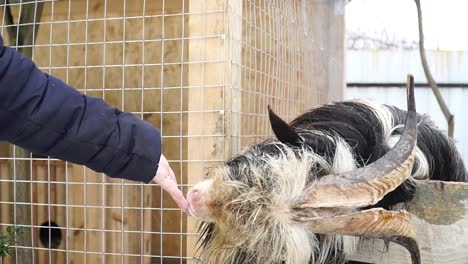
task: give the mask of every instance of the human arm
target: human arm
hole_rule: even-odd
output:
[[[117,109],[109,107],[103,100],[83,95],[57,78],[41,72],[30,59],[3,45],[3,40],[0,42],[0,140],[5,140],[38,154],[42,154],[84,165],[96,171],[104,173],[111,177],[147,182],[152,180],[157,170],[161,151],[161,141],[159,131],[150,125],[129,113],[122,112]]]
[[[3,45],[3,40],[0,35],[0,139],[17,145],[34,153],[41,154],[83,165],[112,177],[144,182],[147,183],[153,180],[163,183],[162,187],[171,194],[184,211],[184,199],[175,181],[170,184],[157,176],[164,175],[170,167],[166,159],[162,169],[158,169],[161,156],[161,137],[159,131],[149,124],[129,113],[122,112],[107,105],[103,100],[84,95],[55,77],[46,74],[40,71],[30,59],[20,54],[13,49]]]

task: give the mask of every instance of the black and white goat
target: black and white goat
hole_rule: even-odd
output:
[[[452,141],[430,121],[428,117],[416,114],[414,102],[414,88],[409,77],[408,94],[408,112],[369,101],[347,101],[324,106],[312,110],[298,117],[288,125],[269,109],[271,125],[278,140],[270,140],[250,147],[242,153],[229,160],[210,178],[198,184],[188,194],[190,209],[195,216],[202,220],[200,231],[201,258],[204,263],[293,263],[344,263],[346,255],[355,248],[356,236],[377,237],[401,244],[411,252],[413,263],[420,263],[419,250],[414,239],[414,232],[406,210],[390,211],[396,205],[411,200],[415,186],[415,180],[430,179],[449,181],[468,181],[468,176],[461,158]]]

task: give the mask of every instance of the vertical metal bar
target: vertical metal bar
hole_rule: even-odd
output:
[[[13,203],[13,211],[14,216],[13,220],[16,227],[16,202],[16,191],[17,187],[16,182],[17,184],[16,174],[17,170],[16,169],[16,146],[13,146],[13,173],[14,177],[13,192],[13,198],[14,196]],[[15,260],[16,264],[18,264],[18,249],[19,248],[15,247]]]
[[[166,11],[166,0],[162,0],[162,18],[161,29],[162,33],[161,48],[161,82],[160,80],[161,102],[160,111],[161,115],[159,127],[161,131],[161,135],[163,136],[162,140],[164,141],[163,111],[164,99],[164,61],[165,39],[166,34],[165,29],[165,23],[166,17],[164,16]],[[161,213],[160,212],[159,227],[159,260],[160,264],[163,264],[163,255],[164,257],[163,246],[164,241],[163,238],[163,232],[164,228],[163,224],[164,216],[164,200],[163,191],[161,188],[160,199],[161,203],[159,208]],[[164,151],[164,144],[162,144],[162,148]]]
[[[66,208],[65,212],[66,224],[65,241],[65,245],[66,263],[70,263],[69,249],[69,241],[71,234],[69,226],[69,214],[70,210],[69,201],[69,179],[68,162],[65,162],[65,208]],[[64,82],[69,83],[70,59],[70,30],[71,14],[71,10],[72,0],[68,0],[67,27],[67,32],[66,55],[66,78]]]
[[[183,117],[184,103],[183,99],[184,87],[184,74],[185,52],[184,54],[185,46],[185,0],[182,0],[182,13],[181,20],[182,18],[181,47],[181,56],[180,63],[181,61],[180,82],[180,108],[181,106],[180,112],[179,119],[181,123],[179,127],[179,154],[180,182],[179,185],[183,191],[183,168],[182,164],[183,154],[183,139],[181,136],[183,132]],[[180,214],[180,223],[179,246],[179,263],[182,264],[183,246],[183,216],[184,215]],[[203,0],[203,6],[206,1]],[[203,93],[202,96],[203,99]]]
[[[144,93],[145,81],[144,83],[145,77],[144,73],[145,71],[145,28],[146,6],[146,0],[143,0],[142,13],[141,24],[142,22],[141,51],[141,99],[140,118],[144,121]],[[140,264],[144,264],[145,255],[145,246],[144,239],[146,230],[145,229],[145,201],[144,196],[145,188],[142,182],[140,185]]]
[[[126,59],[125,61],[126,51],[126,4],[127,4],[126,0],[124,0],[123,3],[123,16],[122,20],[123,24],[122,43],[122,93],[121,97],[122,103],[122,110],[125,111],[125,71],[126,67],[125,65]],[[121,180],[121,219],[125,219],[124,212],[124,198],[125,190],[124,192],[125,184],[124,180]],[[121,264],[124,264],[124,223],[122,220],[121,225]]]
[[[87,73],[88,69],[88,38],[89,16],[89,0],[86,0],[85,15],[85,29],[84,52],[84,93],[87,94],[87,89],[88,77]],[[87,220],[87,215],[88,211],[87,200],[88,193],[87,192],[87,169],[83,169],[84,187],[84,197],[83,201],[84,211],[84,232],[83,230],[84,238],[84,247],[83,251],[84,257],[84,263],[87,264],[87,253],[88,249],[87,242],[88,231]]]
[[[107,65],[106,58],[107,60],[106,54],[107,55],[106,51],[107,47],[107,22],[108,0],[105,0],[104,3],[103,26],[103,52],[102,65],[103,63],[102,72],[102,91],[103,101],[106,97],[106,71]],[[103,175],[102,194],[102,251],[101,255],[103,264],[106,263],[106,250],[107,244],[106,237],[107,233],[106,222],[107,218],[106,214],[107,198],[106,192],[107,188],[106,189],[107,178]]]
[[[165,0],[162,0],[162,38],[161,43],[162,47],[161,52],[161,57],[160,90],[160,96],[161,100],[160,111],[161,118],[160,119],[160,130],[162,135],[164,135],[163,118],[164,93],[164,70],[165,64],[164,60],[165,50]],[[163,264],[163,254],[164,256],[163,247],[163,218],[164,212],[163,191],[161,188],[160,193],[160,209],[159,207],[160,213],[160,249],[159,253],[160,257],[160,264]],[[164,144],[162,144],[162,150],[164,150]],[[161,141],[164,142],[164,136]]]
[[[223,3],[223,34],[221,37],[223,41],[223,62],[224,60],[223,66],[221,83],[222,85],[222,107],[220,111],[222,115],[223,124],[222,129],[222,134],[227,136],[227,129],[224,124],[226,124],[226,111],[231,111],[231,120],[233,115],[238,113],[233,113],[232,100],[233,96],[231,96],[231,100],[230,105],[231,109],[226,109],[226,96],[225,88],[227,84],[226,75],[227,64],[232,63],[232,67],[239,67],[235,63],[227,60],[228,55],[227,44],[227,34],[228,34],[227,30],[228,24],[227,22],[228,18],[226,14],[227,10],[228,10],[227,5],[228,0],[224,0]],[[225,146],[227,145],[223,143],[223,152],[226,156]],[[231,136],[231,138],[226,139],[232,141],[234,140],[239,140]],[[238,89],[238,87],[231,87],[231,89]],[[231,39],[232,43],[237,40]],[[231,14],[231,16],[235,16],[237,14]],[[242,19],[239,20],[242,22]]]
[[[50,161],[50,157],[47,157],[47,188],[48,192],[47,195],[48,207],[47,205],[48,210],[47,215],[48,215],[47,220],[49,222],[48,233],[48,250],[49,260],[49,264],[52,264],[52,250],[51,246],[52,242],[51,227],[51,222],[50,224],[51,218],[51,185],[50,181],[51,181]]]
[[[40,20],[40,17],[38,20],[37,16],[42,16],[42,7],[43,6],[39,7],[39,5],[36,1],[35,5],[33,22],[34,21],[32,33],[32,40],[31,44],[34,45],[36,44],[36,37],[37,39],[36,33],[37,35],[39,25],[35,22]],[[34,218],[33,193],[33,184],[30,184],[30,201],[31,205],[30,208],[31,220],[30,225],[33,230],[32,226],[34,225]],[[33,263],[35,263],[34,244],[34,232],[31,230],[31,249],[32,254],[31,258]],[[30,167],[29,171],[31,172],[30,175],[30,182],[34,184],[33,172],[32,174],[33,168],[33,160],[32,153],[29,153],[30,159]],[[35,51],[34,47],[31,47],[31,59],[35,60]],[[40,8],[41,8],[39,15],[38,13],[38,8]]]
[[[16,199],[17,195],[17,166],[16,168],[17,162],[16,157],[17,151],[16,153],[17,147],[12,145],[13,149],[13,166],[14,184],[13,189],[14,187],[13,195],[14,199],[14,206],[13,204],[14,209],[13,216],[13,220],[15,227],[17,224],[17,203]],[[18,49],[19,41],[18,37],[20,33],[19,32],[19,26],[17,26],[16,31],[16,40],[15,47],[17,51]],[[18,249],[19,248],[15,247],[15,258],[16,264],[18,264]],[[20,9],[18,12],[18,18],[20,15]],[[10,43],[11,46],[14,43]]]
[[[51,230],[50,226],[51,212],[51,203],[50,194],[51,190],[50,181],[50,159],[51,158],[47,157],[47,191],[48,189],[47,198],[48,204],[47,209],[47,213],[48,217],[47,221],[49,221],[48,236],[48,254],[49,264],[51,264],[52,255],[51,248]],[[52,74],[52,66],[53,64],[52,59],[53,35],[54,13],[54,4],[52,1],[51,6],[50,31],[49,38],[49,63],[48,61],[49,69],[49,74]]]

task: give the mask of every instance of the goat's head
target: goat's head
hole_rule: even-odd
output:
[[[196,185],[188,194],[190,209],[195,216],[204,222],[201,232],[201,241],[207,263],[229,263],[240,257],[235,255],[242,251],[244,261],[254,259],[260,263],[307,263],[314,252],[316,245],[314,234],[332,234],[384,238],[404,246],[410,251],[414,263],[420,263],[419,250],[414,239],[415,234],[406,211],[387,211],[381,208],[363,210],[361,209],[375,204],[409,178],[412,170],[417,136],[413,77],[408,75],[407,93],[408,103],[408,112],[404,131],[398,143],[385,155],[375,162],[364,167],[341,173],[335,174],[324,159],[301,146],[302,141],[301,136],[269,108],[270,121],[274,132],[279,141],[262,143],[251,147],[240,155],[236,156],[215,172],[214,176]]]

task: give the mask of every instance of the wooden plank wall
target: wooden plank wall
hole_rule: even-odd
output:
[[[229,122],[227,107],[229,95],[225,92],[229,89],[226,82],[229,77],[226,55],[228,49],[226,40],[221,36],[225,34],[225,13],[221,11],[189,16],[187,30],[191,36],[206,36],[199,39],[191,39],[188,43],[188,61],[193,62],[187,66],[189,87],[197,87],[188,89],[188,126],[187,135],[189,139],[187,143],[187,184],[192,185],[207,177],[211,170],[219,165],[225,156],[225,143],[230,141],[226,137],[226,122]],[[189,13],[202,13],[208,11],[223,10],[224,6],[223,0],[206,0],[204,1],[191,1],[189,7]],[[196,241],[196,236],[188,234],[184,250],[185,254],[189,257],[186,263],[196,263],[189,258],[195,257]],[[192,234],[196,232],[198,224],[194,218],[187,218],[187,232]]]

